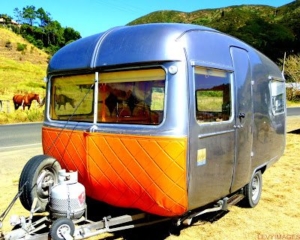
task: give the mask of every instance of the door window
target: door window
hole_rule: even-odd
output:
[[[206,68],[202,67],[195,67],[195,80],[196,114],[197,122],[201,124],[207,122],[220,122],[224,121],[229,120],[232,114],[231,83],[230,73],[226,71],[217,69]]]

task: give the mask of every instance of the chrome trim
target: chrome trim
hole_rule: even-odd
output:
[[[228,133],[234,132],[236,130],[234,129],[230,129],[232,130],[221,131],[212,133],[204,134],[200,134],[199,133],[198,138],[201,139],[213,136],[222,135]]]
[[[93,109],[94,113],[94,117],[93,122],[95,126],[97,124],[98,112],[97,113],[98,105],[98,93],[99,77],[99,73],[97,72],[95,72],[94,89],[94,104]]]
[[[234,71],[234,68],[233,67],[228,65],[220,64],[213,62],[206,61],[202,60],[191,60],[190,62],[191,66],[195,67],[196,66],[200,66],[210,68],[225,70],[225,71],[232,72]]]
[[[272,81],[272,80],[276,81],[285,82],[285,80],[283,78],[277,77],[270,75],[268,76],[268,80]]]

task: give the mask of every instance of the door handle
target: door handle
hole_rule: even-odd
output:
[[[238,116],[240,121],[242,121],[242,118],[245,118],[245,113],[240,112]]]
[[[239,113],[239,118],[241,123],[242,122],[242,118],[245,118],[246,114],[244,113]]]
[[[240,126],[239,124],[234,126],[237,128],[243,128],[242,119],[245,118],[245,113],[241,112],[240,112],[238,116],[240,122]]]

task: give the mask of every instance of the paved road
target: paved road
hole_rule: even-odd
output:
[[[3,151],[12,150],[16,149],[20,146],[24,147],[28,147],[30,146],[32,147],[41,146],[41,131],[42,123],[25,123],[23,124],[18,124],[0,125],[0,152]]]
[[[29,147],[37,147],[41,146],[41,131],[42,123],[26,123],[24,124],[20,124],[0,125],[0,152],[13,150],[18,149],[22,146],[25,149]],[[293,108],[287,108],[287,116],[300,116],[300,107],[295,107]]]
[[[287,108],[287,116],[295,116],[299,115],[300,117],[300,108],[298,107],[291,107]]]

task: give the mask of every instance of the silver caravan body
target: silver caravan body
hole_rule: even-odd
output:
[[[143,25],[119,27],[74,42],[64,47],[55,54],[49,63],[45,120],[43,128],[43,145],[44,153],[55,158],[68,170],[78,170],[79,180],[86,187],[88,196],[115,206],[136,208],[149,213],[164,216],[180,216],[191,210],[201,207],[237,192],[249,183],[257,171],[263,172],[283,155],[285,144],[285,82],[281,72],[271,60],[242,41],[212,29],[200,26],[181,24],[147,24]],[[149,122],[129,121],[135,110],[121,119],[119,106],[127,101],[125,94],[123,100],[116,99],[108,117],[104,118],[105,110],[98,111],[101,104],[102,110],[108,98],[102,100],[99,96],[101,81],[114,72],[126,72],[135,79],[135,71],[146,71],[150,69],[159,72],[160,85],[156,85],[157,94],[162,93],[161,105],[152,109],[156,117],[151,116]],[[162,193],[179,181],[180,189],[176,196]],[[131,147],[143,143],[148,151],[135,155]],[[165,158],[172,158],[167,167],[158,161],[161,147]],[[75,113],[84,104],[90,104],[91,111],[85,114]],[[164,147],[151,146],[152,138],[164,140]],[[138,196],[146,196],[151,200],[152,208],[144,205]],[[96,162],[108,153],[104,160],[108,162],[107,169],[101,170],[102,164]],[[132,166],[126,158],[135,158],[137,172],[131,171]],[[132,180],[119,181],[127,172],[131,172]],[[83,76],[82,84],[74,83],[77,76]],[[105,180],[106,184],[101,184],[102,175],[109,172]],[[114,167],[115,162],[107,156],[118,159],[119,166]],[[122,153],[118,154],[117,147],[122,141]],[[176,145],[165,146],[176,137]],[[124,79],[113,89],[131,79]],[[107,80],[107,86],[117,80]],[[133,200],[128,200],[133,194],[137,197]],[[115,196],[127,198],[115,200]],[[110,150],[101,151],[102,146]],[[158,172],[164,177],[157,178]],[[178,184],[172,191],[176,193]],[[101,140],[97,138],[97,134],[101,135]],[[88,138],[94,139],[92,144]],[[149,103],[150,111],[153,106]]]

